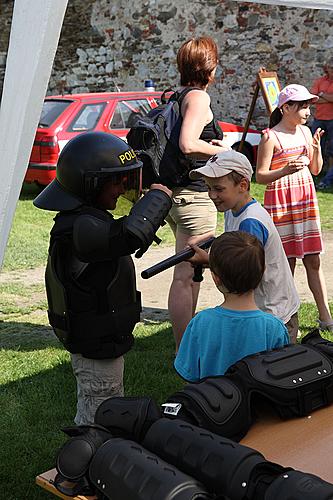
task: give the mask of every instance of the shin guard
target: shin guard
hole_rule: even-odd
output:
[[[277,477],[271,484],[265,493],[264,500],[333,500],[333,484],[328,483],[320,478],[311,474],[301,472],[292,469]]]
[[[175,467],[165,462],[157,456],[149,452],[140,445],[134,442],[120,438],[113,438],[99,448],[91,463],[89,471],[90,480],[102,494],[104,498],[115,500],[201,500],[213,498],[198,481],[180,471]]]
[[[147,397],[111,397],[101,403],[97,409],[95,416],[95,423],[106,428],[112,433],[114,437],[122,437],[136,441],[141,442],[147,431],[153,423],[161,417],[161,410],[151,398]]]
[[[250,478],[254,467],[260,463],[265,462],[265,458],[259,452],[207,431],[179,420],[160,419],[151,426],[143,442],[143,446],[163,459],[189,475],[198,479],[210,492],[220,495],[224,495],[231,500],[237,500],[248,499],[247,493],[249,488]]]

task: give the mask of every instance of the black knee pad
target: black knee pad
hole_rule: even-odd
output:
[[[311,331],[306,335],[302,338],[301,343],[304,344],[309,345],[322,352],[327,356],[333,361],[333,342],[327,340],[320,335],[319,329],[315,329]]]
[[[196,480],[180,471],[175,467],[167,463],[135,442],[118,438],[112,438],[99,448],[92,461],[89,470],[90,480],[107,499],[118,500],[197,500],[212,499],[204,487]]]
[[[111,433],[106,429],[97,425],[70,427],[62,429],[70,438],[60,449],[56,458],[56,463],[57,475],[55,479],[55,487],[61,492],[72,497],[78,494],[94,494],[87,474],[91,460],[98,449],[103,443],[112,437]],[[66,485],[68,481],[72,482],[71,490]]]
[[[147,431],[153,423],[161,417],[161,410],[151,398],[147,397],[112,397],[102,402],[96,410],[95,419],[95,423],[108,429],[116,437],[122,437],[136,441],[140,443]]]
[[[186,385],[183,389],[170,396],[163,405],[165,417],[181,419],[187,422],[238,442],[244,437],[250,427],[252,422],[248,403],[248,399],[244,394],[241,384],[236,384],[222,376],[220,377],[210,377],[199,383]]]
[[[237,500],[248,499],[247,492],[249,488],[252,471],[259,463],[265,462],[265,458],[259,452],[244,446],[200,428],[179,420],[160,419],[152,425],[143,441],[143,446],[174,466],[203,483],[209,492],[220,495],[224,495],[230,500]]]
[[[328,483],[320,478],[311,474],[301,472],[299,471],[293,470],[284,473],[275,479],[265,493],[264,500],[333,500],[333,484]]]

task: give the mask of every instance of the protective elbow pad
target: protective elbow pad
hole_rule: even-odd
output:
[[[147,397],[111,397],[100,404],[95,413],[95,423],[107,428],[115,437],[122,437],[133,440],[137,442],[141,442],[151,425],[161,417],[161,410],[151,398]]]
[[[89,470],[90,479],[97,489],[103,493],[103,498],[115,500],[197,500],[212,499],[203,486],[196,480],[183,473],[176,468],[162,460],[157,456],[149,452],[135,442],[114,437],[99,448],[92,461]]]
[[[56,467],[58,474],[55,481],[55,487],[61,492],[67,495],[73,496],[84,491],[86,495],[90,484],[87,474],[91,460],[98,449],[103,443],[112,437],[111,433],[106,429],[98,425],[89,425],[65,428],[62,430],[71,437],[61,448],[58,453],[56,459]],[[65,485],[64,479],[74,482],[71,491]]]
[[[290,418],[308,415],[314,410],[327,405],[333,402],[333,366],[331,361],[318,350],[311,346],[290,344],[281,348],[248,356],[239,361],[230,367],[224,376],[244,389],[251,399],[255,394],[262,396],[270,402],[282,418]]]
[[[220,495],[224,495],[230,500],[244,500],[249,498],[247,494],[253,469],[258,464],[265,461],[263,455],[254,450],[195,426],[186,423],[180,420],[171,420],[162,418],[152,425],[142,443],[145,448],[159,456],[164,460],[191,476],[196,478],[206,487],[209,492]]]
[[[199,383],[186,385],[183,389],[170,396],[165,404],[162,405],[165,418],[177,418],[198,426],[216,434],[223,436],[238,442],[243,438],[248,431],[252,422],[248,402],[248,398],[243,393],[240,386],[235,385],[234,383],[223,376],[208,378]]]
[[[141,251],[140,256],[149,246],[153,240],[155,233],[167,215],[172,205],[170,197],[162,191],[157,189],[154,189],[150,191],[134,205],[129,214],[124,221],[124,231],[126,231],[133,235],[141,241]]]
[[[275,479],[271,484],[265,493],[264,500],[333,500],[333,485],[314,475],[293,470],[284,473]]]
[[[310,331],[307,335],[302,338],[301,343],[307,345],[309,345],[322,352],[327,356],[333,361],[333,342],[327,340],[321,336],[318,329],[313,329],[315,330]]]

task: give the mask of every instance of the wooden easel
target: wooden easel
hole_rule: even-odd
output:
[[[274,101],[267,91],[266,87],[265,82],[271,80],[271,84],[276,87],[277,90],[280,91],[280,86],[277,74],[276,72],[267,72],[265,68],[260,68],[259,72],[257,73],[255,89],[250,107],[246,121],[244,126],[244,130],[242,136],[238,149],[239,152],[242,152],[242,150],[254,111],[255,105],[259,95],[259,91],[261,90],[265,103],[268,114],[270,115],[273,110],[275,109],[276,105]]]

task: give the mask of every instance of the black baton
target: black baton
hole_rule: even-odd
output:
[[[148,279],[157,274],[179,263],[192,257],[196,252],[191,248],[181,251],[170,257],[141,272],[141,277],[144,279]],[[215,239],[215,236],[208,239],[196,245],[203,249],[206,249],[210,247]]]

